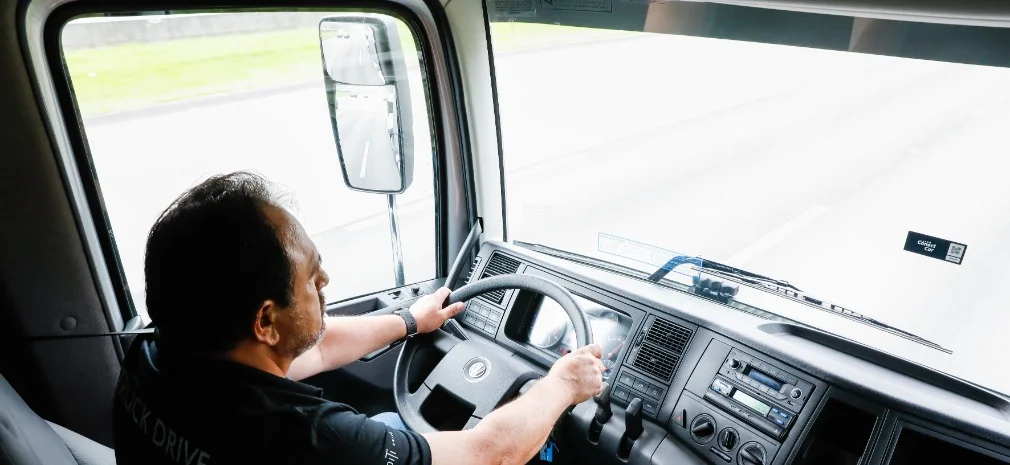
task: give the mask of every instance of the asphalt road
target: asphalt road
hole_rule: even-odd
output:
[[[611,233],[786,279],[811,293],[923,336],[955,351],[953,356],[937,356],[934,366],[1010,393],[1010,378],[992,371],[1010,316],[1002,308],[1010,297],[1010,249],[1000,245],[1010,234],[1010,185],[999,168],[1010,111],[1010,75],[1004,70],[911,61],[679,37],[646,37],[504,55],[496,62],[502,117],[511,237],[586,253],[596,250],[598,232]],[[131,283],[139,281],[144,235],[158,213],[177,193],[210,173],[253,166],[285,186],[298,198],[300,218],[323,252],[333,281],[330,297],[353,295],[355,290],[392,284],[384,197],[347,191],[341,181],[321,87],[89,127],[88,136]],[[430,160],[418,155],[414,186],[400,199],[407,280],[430,277],[433,251]],[[963,265],[956,265],[902,251],[906,233],[911,230],[969,244]],[[417,154],[429,153],[423,137],[417,137]],[[426,134],[426,122],[417,120],[414,134]]]
[[[336,81],[348,84],[367,85],[380,85],[384,83],[384,79],[378,65],[378,59],[376,51],[369,38],[360,33],[361,29],[355,29],[349,37],[333,37],[322,41],[323,55],[326,65],[328,74]]]
[[[354,186],[372,189],[396,190],[400,187],[398,159],[391,140],[386,117],[387,111],[385,100],[375,96],[367,97],[346,97],[338,100],[337,120],[340,131],[340,144],[344,159],[348,178]]]

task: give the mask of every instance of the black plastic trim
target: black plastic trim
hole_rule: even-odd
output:
[[[481,0],[484,19],[492,95],[496,134],[498,150],[498,161],[500,181],[500,186],[502,225],[502,242],[508,242],[508,223],[507,218],[508,214],[506,192],[504,158],[499,99],[497,84],[496,69],[490,25],[490,17],[487,8],[487,2]]]
[[[425,0],[442,39],[443,54],[446,62],[448,84],[451,90],[457,124],[457,136],[459,143],[459,154],[464,186],[462,194],[466,203],[466,224],[460,228],[464,236],[478,216],[477,212],[472,153],[461,73],[454,41],[449,23],[442,4],[437,0]],[[449,243],[449,228],[453,225],[448,215],[439,214],[438,221],[444,224],[444,229],[438,232],[443,247],[437,249],[437,277],[446,277],[451,262],[456,254]],[[448,152],[442,151],[443,156],[448,156]],[[477,252],[473,251],[471,257],[475,257]],[[439,212],[448,212],[447,208]],[[446,178],[444,186],[448,186]]]

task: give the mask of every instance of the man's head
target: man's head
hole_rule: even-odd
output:
[[[240,172],[210,178],[181,195],[159,218],[150,232],[145,263],[147,309],[161,336],[159,344],[168,351],[207,354],[224,354],[241,347],[269,352],[273,356],[294,358],[318,342],[323,335],[325,302],[321,291],[329,281],[316,248],[296,219],[286,211],[266,180],[253,174]]]

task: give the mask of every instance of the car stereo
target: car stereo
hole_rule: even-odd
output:
[[[775,439],[781,441],[786,435],[814,389],[813,384],[797,377],[790,372],[745,353],[734,349],[730,353],[713,379],[704,396],[707,401],[719,407],[729,414],[754,427]]]

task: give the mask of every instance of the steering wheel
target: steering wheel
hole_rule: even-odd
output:
[[[407,426],[420,434],[438,431],[421,414],[422,406],[436,388],[440,389],[475,408],[463,429],[469,429],[497,407],[512,398],[525,383],[540,376],[538,371],[520,358],[497,346],[472,340],[462,340],[441,329],[431,333],[414,336],[406,341],[397,360],[393,386],[394,398],[399,414]],[[450,294],[446,305],[467,300],[487,292],[509,289],[520,289],[540,293],[556,301],[565,311],[573,323],[577,346],[581,347],[594,343],[589,320],[579,304],[567,289],[547,279],[530,275],[506,274],[482,279],[461,287]],[[420,351],[433,349],[443,357],[413,393],[407,383],[411,375],[418,376],[423,363],[415,357]]]

